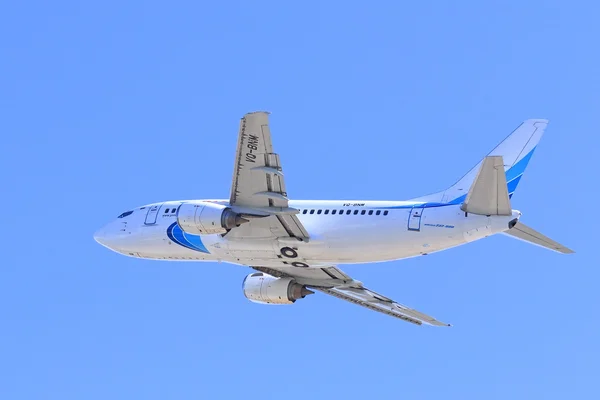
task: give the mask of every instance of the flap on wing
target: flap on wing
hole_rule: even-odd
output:
[[[307,241],[309,236],[303,225],[299,220],[296,215],[279,215],[276,214],[258,218],[250,218],[249,222],[233,229],[227,234],[229,238],[237,238],[241,239],[248,238],[286,238],[290,237]]]
[[[425,324],[437,326],[450,326],[450,325],[439,321],[432,317],[418,311],[405,306],[379,294],[362,287],[336,287],[331,289],[311,287],[311,288],[370,309],[376,311],[395,317],[414,324],[420,325]]]
[[[246,115],[241,119],[230,198],[230,205],[236,212],[257,215],[267,215],[272,216],[266,221],[259,219],[244,225],[247,230],[253,228],[271,228],[274,235],[278,237],[285,236],[295,237],[302,240],[307,239],[309,235],[295,214],[297,210],[288,207],[288,201],[282,169],[278,154],[273,152],[268,116],[268,112],[254,112]]]
[[[271,268],[269,267],[252,267],[255,269],[276,277],[293,277],[299,283],[311,286],[315,286],[332,287],[336,285],[347,284],[354,282],[352,278],[336,267],[314,268],[282,267]]]
[[[247,114],[241,119],[230,199],[230,205],[250,207],[280,207],[287,208],[288,203],[279,156],[273,152],[271,137],[267,112],[256,112]]]
[[[315,268],[278,267],[274,268],[254,266],[254,269],[276,277],[292,277],[299,283],[308,287],[353,303],[375,311],[389,315],[417,325],[427,324],[437,326],[451,326],[432,317],[403,305],[375,292],[363,287],[361,282],[356,281],[336,267]]]
[[[465,201],[462,207],[463,211],[475,214],[484,215],[511,215],[512,211],[508,191],[505,170],[502,156],[489,156],[484,159],[478,174],[469,191]]]

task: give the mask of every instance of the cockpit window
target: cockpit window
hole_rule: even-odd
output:
[[[134,212],[132,211],[129,211],[125,212],[118,216],[118,218],[123,218],[132,214]]]

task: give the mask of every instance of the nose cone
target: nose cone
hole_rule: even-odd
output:
[[[103,228],[95,232],[93,236],[95,241],[102,245],[105,245],[106,240],[106,236],[105,229]]]
[[[120,253],[134,251],[134,249],[138,244],[138,238],[136,235],[132,235],[132,232],[123,221],[113,221],[104,226],[94,233],[94,240],[103,246],[109,249]]]
[[[112,224],[108,224],[95,232],[93,236],[95,241],[103,246],[112,250],[116,250],[118,248],[122,247],[119,239],[120,239],[119,235],[116,233],[114,228]]]
[[[112,249],[114,244],[114,240],[111,240],[111,235],[108,234],[107,229],[104,227],[94,233],[93,238],[94,236],[94,240],[103,246]]]

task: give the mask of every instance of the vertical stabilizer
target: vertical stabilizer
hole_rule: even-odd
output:
[[[531,119],[525,121],[504,140],[490,152],[487,156],[502,156],[503,159],[509,197],[513,194],[541,138],[548,123],[546,119]],[[468,172],[456,183],[444,191],[414,199],[420,201],[450,202],[458,204],[463,203],[481,168],[483,160]]]

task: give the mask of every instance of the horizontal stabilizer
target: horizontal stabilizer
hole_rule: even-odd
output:
[[[504,233],[505,234],[524,241],[558,252],[566,254],[574,253],[574,251],[549,238],[520,222],[517,222],[515,226]]]
[[[504,165],[502,156],[489,156],[484,158],[478,173],[461,208],[464,212],[483,215],[511,215],[512,211],[509,196]]]

